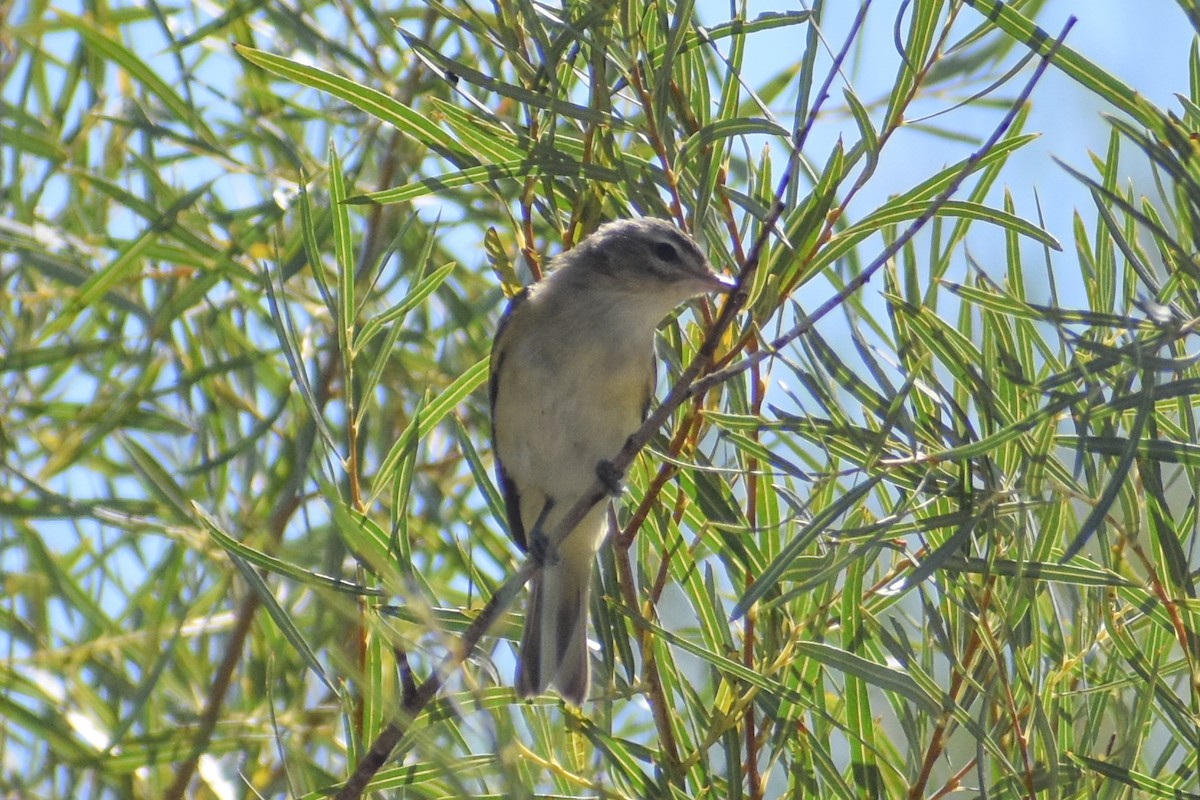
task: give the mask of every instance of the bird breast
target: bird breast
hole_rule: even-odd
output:
[[[639,427],[652,380],[653,327],[648,332],[627,330],[618,336],[596,335],[595,327],[577,324],[570,326],[530,326],[534,329],[560,331],[554,338],[515,337],[506,355],[506,363],[497,395],[499,404],[520,403],[523,407],[497,409],[509,423],[502,427],[497,445],[505,468],[524,493],[534,488],[559,503],[572,503],[594,484],[597,464],[618,454],[629,435]]]

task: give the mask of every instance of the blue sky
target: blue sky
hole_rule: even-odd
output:
[[[1001,183],[1013,190],[1019,215],[1035,216],[1034,190],[1046,215],[1046,226],[1067,248],[1053,260],[1066,276],[1077,274],[1071,244],[1071,218],[1077,207],[1089,222],[1092,217],[1088,192],[1052,161],[1054,156],[1087,172],[1089,150],[1104,152],[1110,131],[1102,116],[1105,104],[1052,68],[1033,94],[1033,111],[1025,129],[1042,133],[1040,139],[1012,157]],[[1079,19],[1067,43],[1165,108],[1178,108],[1174,92],[1188,92],[1188,56],[1193,34],[1181,11],[1170,0],[1060,0],[1049,3],[1038,19],[1053,33],[1073,14]],[[891,193],[905,189],[944,165],[965,156],[973,148],[969,142],[950,142],[915,131],[899,137],[889,146],[889,158],[869,190],[857,199],[850,212],[860,217]],[[900,0],[876,0],[866,37],[845,72],[859,97],[868,101],[887,94],[897,62],[891,25]],[[793,31],[756,37],[747,68],[750,84],[798,56],[797,33]],[[936,121],[984,137],[1001,115],[1001,110],[969,107],[952,111]],[[813,136],[809,155],[819,162],[840,134],[854,135],[853,124],[843,115],[831,113]],[[162,50],[162,39],[150,35],[130,43],[147,62],[164,65],[164,76],[170,75],[173,62]],[[831,1],[827,35],[836,47],[857,3]],[[987,270],[1003,270],[997,259],[1004,252],[988,246],[992,238],[981,232],[978,245],[973,237],[970,254]],[[730,16],[728,4],[707,0],[699,5],[701,20],[716,24]],[[211,43],[214,51],[206,67],[215,75],[236,56],[219,42]],[[1123,171],[1139,188],[1154,189],[1129,150]],[[750,2],[750,14],[797,9],[799,4],[787,2]],[[960,13],[964,31],[978,22],[978,14],[965,7]],[[822,301],[828,293],[816,287],[800,301]],[[475,259],[466,267],[482,268],[482,254],[476,249],[463,249]],[[1022,82],[1019,78],[1000,93],[1012,96]],[[89,494],[84,486],[63,487],[76,496]],[[879,284],[868,286],[863,294],[878,296]],[[835,110],[841,94],[838,86],[829,108]],[[74,43],[73,34],[63,34],[59,41]],[[939,110],[936,99],[928,104],[928,111]],[[180,177],[193,186],[196,175]]]

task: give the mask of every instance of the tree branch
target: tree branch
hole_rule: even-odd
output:
[[[796,158],[791,159],[775,193],[775,200],[737,278],[736,287],[723,304],[696,355],[666,397],[609,463],[623,474],[652,437],[683,403],[725,382],[773,355],[805,332],[864,285],[935,216],[977,166],[978,162],[1005,134],[1076,21],[1071,16],[1051,48],[1043,56],[1028,82],[989,138],[966,161],[958,176],[931,202],[929,208],[918,217],[859,274],[811,314],[759,352],[727,368],[699,377],[710,366],[722,337],[749,299],[746,287],[752,284],[767,240],[784,210],[782,199],[791,180]],[[407,726],[438,692],[445,676],[463,663],[502,612],[510,606],[522,588],[540,568],[532,559],[525,559],[517,573],[506,581],[462,635],[459,647],[445,656],[433,674],[403,703],[396,720],[386,726],[336,796],[337,800],[357,800],[403,737]],[[607,491],[597,478],[590,491],[578,499],[555,530],[547,533],[553,548],[558,546],[595,505],[605,500]]]

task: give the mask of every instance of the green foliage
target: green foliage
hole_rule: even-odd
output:
[[[77,14],[25,0],[0,29],[0,510],[0,746],[4,794],[54,797],[321,796],[344,780],[415,687],[458,647],[480,608],[519,567],[491,480],[485,383],[490,339],[503,299],[605,219],[636,214],[668,217],[695,232],[719,267],[736,274],[764,239],[746,310],[717,344],[718,381],[685,402],[630,470],[611,545],[602,552],[593,634],[600,644],[592,701],[579,713],[548,697],[522,704],[510,689],[516,618],[505,614],[415,719],[370,788],[382,796],[940,797],[967,785],[990,797],[1200,797],[1200,646],[1196,320],[1200,318],[1199,49],[1176,113],[1164,112],[1066,45],[1052,64],[1113,111],[1109,150],[1068,173],[1092,192],[1065,247],[1002,188],[1009,158],[1030,142],[1019,60],[1049,54],[1057,32],[1037,28],[1040,2],[882,3],[862,10],[861,22],[895,31],[894,49],[860,63],[852,55],[868,35],[846,3],[699,24],[692,3],[441,4],[234,3],[213,17],[210,7],[91,3]],[[692,361],[718,309],[699,302],[662,327],[663,386]],[[946,166],[896,189],[887,165],[930,143],[947,150]],[[1129,188],[1121,164],[1138,157],[1152,168],[1153,198]],[[860,97],[857,76],[891,71],[884,93]],[[973,240],[1003,255],[976,270]]]

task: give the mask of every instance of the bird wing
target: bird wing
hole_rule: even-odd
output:
[[[504,335],[515,309],[519,308],[529,295],[526,288],[511,298],[500,320],[492,345],[489,381],[489,405],[492,428],[493,450],[497,482],[505,505],[509,536],[522,552],[526,552],[528,547],[526,532],[520,516],[520,495],[515,484],[504,468],[495,431],[495,413],[499,383],[500,368],[505,356],[503,341]]]
[[[642,419],[643,423],[649,415],[652,402],[655,394],[657,381],[657,361],[655,348],[651,347],[649,369],[642,409]]]

